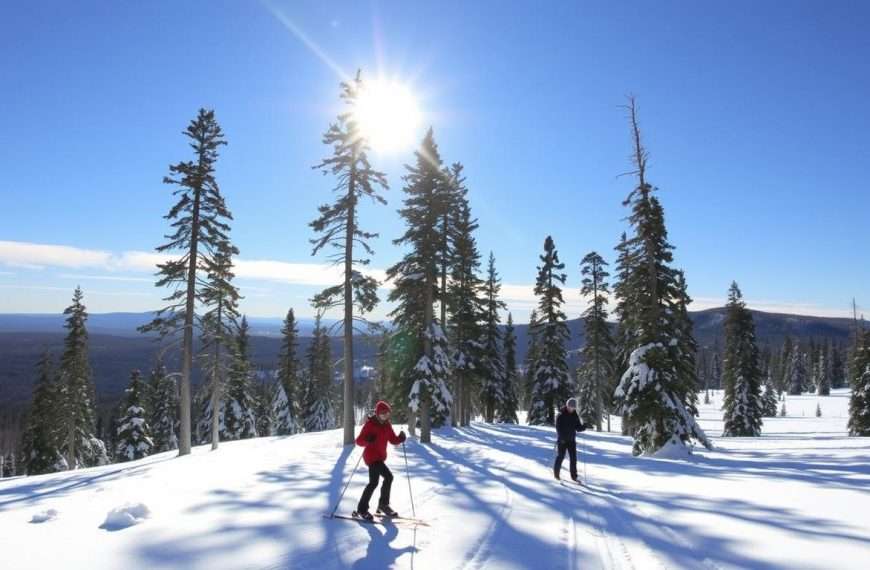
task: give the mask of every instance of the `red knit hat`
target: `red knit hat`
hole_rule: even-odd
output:
[[[383,401],[378,401],[375,406],[375,414],[378,415],[385,413],[391,412],[391,407],[387,402]]]

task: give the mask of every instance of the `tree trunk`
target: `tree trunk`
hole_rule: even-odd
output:
[[[195,189],[194,194],[194,202],[192,212],[192,222],[190,252],[188,263],[188,269],[182,363],[182,371],[180,387],[180,404],[179,417],[180,421],[179,456],[191,454],[191,375],[193,351],[193,334],[196,291],[196,273],[198,257],[198,235],[200,224],[200,211],[201,189]]]
[[[215,356],[215,360],[213,364],[212,377],[212,391],[211,395],[212,419],[212,442],[211,449],[214,450],[218,449],[219,443],[219,430],[220,382],[219,365],[220,367],[220,341],[216,339]],[[218,330],[220,330],[221,322],[221,306],[218,309]]]
[[[433,277],[431,267],[427,272],[425,283],[424,327],[423,348],[426,356],[432,359],[432,342],[431,338],[433,315],[433,303],[432,292],[433,286],[432,279]],[[423,386],[420,394],[421,404],[420,408],[421,420],[421,430],[420,443],[431,443],[431,424],[429,400],[430,394],[427,386]]]
[[[343,393],[344,397],[343,425],[344,429],[343,441],[346,446],[354,443],[354,436],[355,426],[353,410],[353,297],[352,282],[353,260],[353,239],[355,227],[355,184],[356,180],[355,157],[351,169],[348,190],[348,197],[349,203],[345,242],[344,279],[344,385]]]

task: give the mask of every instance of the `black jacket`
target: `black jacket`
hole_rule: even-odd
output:
[[[556,425],[558,440],[565,443],[576,443],[576,433],[585,431],[586,427],[581,421],[576,411],[572,412],[568,412],[567,408],[562,407],[556,419]]]

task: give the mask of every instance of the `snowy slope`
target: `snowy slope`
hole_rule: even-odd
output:
[[[804,397],[787,399],[789,417],[766,420],[762,439],[722,439],[718,393],[713,404],[702,409],[702,426],[714,437],[715,451],[699,451],[691,462],[630,457],[630,440],[615,434],[587,433],[582,438],[590,490],[563,487],[551,479],[552,429],[476,424],[467,429],[438,431],[431,447],[409,442],[407,449],[417,517],[426,518],[431,527],[365,525],[351,521],[324,519],[359,457],[359,450],[341,448],[339,431],[223,444],[216,453],[203,446],[180,460],[171,452],[128,464],[0,482],[0,549],[4,568],[286,568],[640,568],[868,568],[870,552],[870,440],[845,437],[847,395],[840,392],[829,398]],[[393,448],[388,462],[395,474],[393,506],[404,515],[411,513],[401,448]],[[130,526],[111,524],[102,529],[110,510],[140,502],[151,515]],[[366,481],[360,467],[338,512],[350,512]],[[817,399],[822,404],[823,418],[814,417]],[[127,521],[123,512],[110,522]]]

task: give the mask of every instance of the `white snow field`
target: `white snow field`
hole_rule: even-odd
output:
[[[701,424],[713,438],[716,451],[698,450],[689,462],[630,456],[630,440],[617,434],[585,433],[580,438],[591,490],[558,485],[552,478],[553,428],[475,424],[468,428],[438,430],[430,447],[408,441],[407,450],[416,514],[431,526],[377,525],[322,518],[334,505],[362,450],[340,446],[340,431],[225,443],[214,453],[205,445],[184,459],[169,453],[126,464],[0,482],[0,549],[3,569],[80,568],[178,568],[375,569],[532,568],[536,569],[655,568],[870,568],[870,439],[846,437],[847,394],[840,390],[830,397],[788,397],[788,417],[765,420],[763,438],[718,438],[721,428],[720,393],[702,411]],[[412,514],[401,447],[391,449],[388,463],[395,476],[392,505],[403,515]],[[116,531],[101,528],[111,511],[133,505],[151,517],[137,517],[136,524]],[[338,510],[346,515],[353,509],[367,477],[361,466]],[[33,524],[51,510],[56,510],[56,518]],[[815,418],[816,402],[821,404],[823,417]]]

